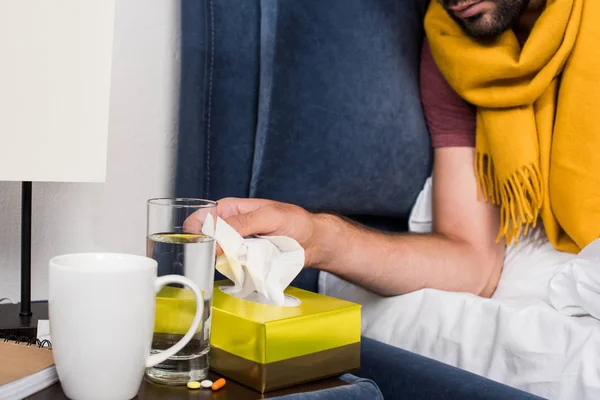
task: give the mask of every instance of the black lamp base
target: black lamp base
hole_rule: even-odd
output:
[[[47,319],[47,306],[45,309],[37,308],[46,316],[44,317],[33,309],[31,299],[31,236],[32,214],[32,182],[22,182],[22,189],[21,220],[21,304],[0,304],[0,337],[16,336],[19,337],[26,337],[31,340],[37,338],[37,328],[38,318]]]
[[[18,338],[26,337],[30,340],[35,340],[37,337],[37,327],[39,319],[48,319],[47,306],[46,304],[32,303],[32,310],[33,312],[31,316],[24,316],[20,315],[20,304],[0,304],[0,338],[4,337],[15,336]]]

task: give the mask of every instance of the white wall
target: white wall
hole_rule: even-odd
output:
[[[50,257],[69,252],[106,251],[145,254],[145,202],[149,197],[170,196],[174,171],[174,153],[176,145],[179,66],[179,2],[169,0],[117,0],[114,45],[108,149],[107,182],[100,184],[33,183],[32,300],[47,299],[47,265]],[[8,296],[19,302],[20,290],[20,182],[0,182],[0,298]]]

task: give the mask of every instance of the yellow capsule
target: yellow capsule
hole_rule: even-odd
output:
[[[199,389],[201,386],[200,382],[195,381],[191,381],[187,383],[187,387],[190,389]]]

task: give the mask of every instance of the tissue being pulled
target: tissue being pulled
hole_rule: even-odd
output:
[[[212,218],[209,214],[203,228],[203,233],[213,237],[225,253],[217,257],[216,269],[233,282],[234,286],[224,289],[227,293],[240,298],[247,299],[251,298],[262,303],[280,306],[284,305],[285,298],[284,291],[303,268],[305,260],[304,250],[297,241],[289,237],[281,236],[261,236],[253,238],[243,238],[221,218],[217,218],[216,229],[212,233],[213,222],[208,219]]]

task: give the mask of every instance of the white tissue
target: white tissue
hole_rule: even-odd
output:
[[[600,320],[600,239],[597,239],[584,248],[577,257],[567,262],[564,266],[551,280],[549,286],[549,293],[552,306],[559,311],[568,315],[575,316],[591,316]]]
[[[208,215],[203,228],[203,233],[214,237],[224,253],[217,257],[216,269],[233,282],[234,286],[224,289],[227,293],[240,298],[247,299],[273,305],[283,306],[285,301],[284,291],[301,271],[304,265],[305,257],[304,250],[297,241],[289,237],[281,236],[261,236],[250,238],[243,238],[221,218],[217,218],[216,229],[212,229],[213,223],[212,217]]]

